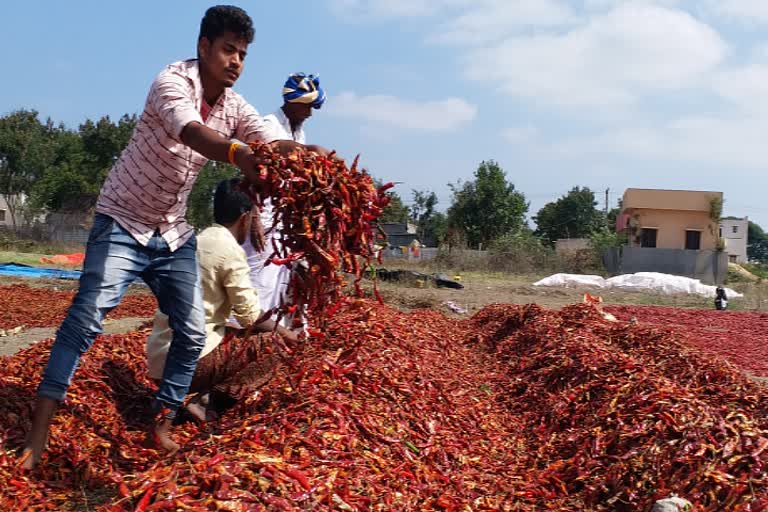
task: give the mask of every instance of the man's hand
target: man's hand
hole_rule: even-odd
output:
[[[253,184],[257,184],[264,181],[267,176],[262,174],[263,169],[272,163],[270,159],[264,158],[255,154],[248,146],[242,145],[236,148],[234,156],[234,161],[236,165],[243,173],[247,181]]]
[[[276,332],[283,340],[285,347],[289,353],[291,351],[291,347],[296,347],[300,341],[300,332],[293,331],[277,323],[269,317],[259,323],[253,325],[253,329],[257,332]]]
[[[258,252],[262,252],[266,250],[266,242],[264,230],[261,220],[259,209],[258,207],[254,206],[251,212],[251,221],[250,238],[253,248]]]
[[[298,333],[282,327],[278,329],[278,332],[284,339],[288,344],[294,346],[299,343],[299,333]]]

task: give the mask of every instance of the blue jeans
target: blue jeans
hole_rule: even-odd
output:
[[[102,322],[107,313],[119,304],[129,285],[141,276],[157,297],[160,310],[167,315],[174,333],[157,398],[156,407],[169,409],[173,414],[182,403],[187,393],[205,342],[205,320],[196,255],[196,237],[192,237],[175,251],[171,252],[165,240],[156,232],[146,247],[140,244],[116,221],[107,215],[96,214],[87,244],[85,260],[78,291],[57,334],[37,395],[60,401],[64,399],[81,356],[90,348],[94,340],[102,331]],[[135,357],[145,357],[142,352]]]

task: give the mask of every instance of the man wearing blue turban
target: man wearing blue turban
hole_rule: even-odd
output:
[[[264,117],[264,122],[271,127],[279,140],[292,140],[303,144],[305,140],[303,124],[312,114],[312,110],[321,108],[326,98],[325,93],[320,84],[319,77],[302,73],[295,73],[289,76],[283,87],[282,93],[284,102],[283,106],[274,113]]]

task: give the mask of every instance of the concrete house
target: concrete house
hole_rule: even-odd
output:
[[[625,190],[622,203],[622,212],[617,221],[617,230],[627,233],[630,247],[694,250],[714,250],[718,247],[719,229],[719,217],[721,213],[723,196],[722,192],[651,189],[630,189]]]
[[[386,239],[389,245],[393,247],[405,247],[410,245],[413,241],[417,239],[416,226],[410,223],[387,222],[379,224],[386,235]]]
[[[728,258],[723,249],[723,244],[720,238],[720,221],[723,197],[722,192],[651,189],[627,189],[622,199],[622,211],[616,219],[616,230],[627,235],[627,246],[608,250],[603,259],[606,268],[613,274],[621,274],[641,272],[657,272],[696,278],[708,284],[722,284],[728,271]]]
[[[725,250],[728,255],[729,261],[733,263],[746,263],[748,259],[747,255],[748,229],[749,219],[746,217],[742,219],[734,218],[726,218],[721,220],[720,225],[720,237],[724,242]]]

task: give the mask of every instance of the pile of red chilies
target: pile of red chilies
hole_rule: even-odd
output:
[[[694,502],[696,511],[768,511],[768,482],[765,471],[768,456],[768,404],[764,390],[725,362],[692,350],[673,331],[624,323],[606,322],[592,306],[576,305],[559,312],[547,312],[535,306],[489,306],[471,320],[480,334],[474,337],[507,361],[508,397],[511,410],[518,413],[528,427],[523,433],[528,446],[536,446],[527,476],[530,497],[541,509],[634,511],[649,510],[655,501],[674,492]]]
[[[768,314],[762,312],[705,310],[701,309],[648,306],[622,306],[609,306],[604,308],[621,320],[629,320],[634,317],[638,322],[673,329],[685,338],[686,342],[705,351],[725,357],[740,368],[757,376],[768,377]]]
[[[23,284],[15,284],[6,286],[0,286],[0,329],[10,329],[20,326],[28,328],[35,327],[56,327],[62,322],[74,296],[74,291],[56,290],[40,287],[34,287]],[[148,293],[126,295],[120,305],[109,314],[109,318],[144,317],[152,317],[157,308],[157,304],[154,296]]]
[[[377,188],[371,176],[357,167],[358,159],[354,160],[350,167],[334,156],[324,157],[313,154],[295,154],[286,157],[273,152],[268,145],[258,144],[251,145],[252,151],[271,164],[262,166],[260,182],[247,184],[246,189],[256,204],[262,206],[267,198],[271,199],[274,211],[273,226],[282,226],[280,236],[272,238],[272,255],[266,264],[288,265],[295,270],[291,275],[288,301],[281,305],[280,315],[291,314],[300,319],[305,308],[316,319],[331,316],[338,305],[330,307],[341,299],[344,282],[341,271],[353,274],[357,295],[363,295],[359,284],[365,269],[376,255],[374,246],[376,222],[391,199],[385,192],[394,185],[389,183]],[[380,300],[374,283],[374,291]]]
[[[372,301],[358,300],[345,305],[327,324],[326,337],[312,342],[303,353],[299,373],[280,374],[256,397],[225,415],[209,434],[188,423],[175,431],[184,448],[174,459],[158,461],[158,453],[145,448],[144,422],[149,421],[152,390],[142,358],[144,334],[101,337],[84,359],[67,401],[54,421],[50,446],[34,474],[24,475],[15,470],[13,448],[21,445],[34,390],[48,342],[19,353],[0,367],[0,435],[8,452],[0,458],[0,488],[7,490],[0,501],[0,510],[21,510],[48,505],[53,510],[84,508],[119,511],[152,510],[459,510],[470,502],[474,510],[497,510],[521,482],[516,461],[527,449],[518,442],[519,423],[498,398],[504,375],[490,356],[461,343],[463,327],[432,310],[407,315]]]
[[[111,511],[185,510],[512,511],[571,510],[620,511],[649,510],[655,501],[674,492],[695,503],[695,511],[768,511],[768,484],[764,475],[768,452],[766,393],[729,364],[691,350],[671,331],[648,326],[606,322],[592,306],[581,305],[550,312],[534,306],[489,306],[469,320],[453,320],[431,310],[406,314],[369,300],[347,301],[327,323],[323,335],[305,348],[295,369],[283,368],[261,392],[225,415],[207,432],[190,423],[176,428],[183,450],[170,460],[158,460],[158,453],[145,447],[144,425],[149,421],[152,390],[141,356],[146,332],[100,338],[83,361],[68,399],[54,423],[49,450],[32,476],[17,471],[13,450],[20,446],[29,421],[29,408],[49,342],[4,359],[0,368],[0,438],[6,451],[0,458],[0,510],[94,510]]]

